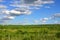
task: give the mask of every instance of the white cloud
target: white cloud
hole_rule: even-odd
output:
[[[50,19],[48,18],[43,18],[41,19],[40,20],[41,23],[45,23]]]
[[[3,10],[2,12],[3,14],[12,15],[20,15],[21,13],[21,12],[14,10]]]
[[[0,23],[3,23],[5,21],[1,21],[0,19]]]
[[[38,24],[40,20],[34,20],[34,23],[37,24]]]
[[[41,3],[46,4],[50,4],[55,2],[53,1],[49,0],[51,1],[44,1]]]
[[[10,11],[8,10],[2,10],[2,13],[5,14],[9,14]]]
[[[23,14],[30,15],[31,13],[31,11],[27,10],[24,12],[23,13]]]
[[[11,20],[16,18],[13,16],[5,16],[0,20]]]
[[[7,1],[5,0],[0,0],[0,3],[5,2]]]
[[[6,14],[16,16],[18,16],[22,14],[25,15],[30,15],[31,13],[31,11],[27,10],[23,10],[25,9],[21,10],[23,9],[17,10],[19,9],[15,10],[4,10],[3,13]]]
[[[0,19],[1,20],[0,23],[3,23],[7,21],[5,20],[11,20],[15,19],[16,16],[20,16],[21,14],[26,15],[30,15],[31,13],[31,11],[23,9],[21,10],[2,10],[2,13],[4,16]],[[5,14],[7,15],[5,16],[4,14]],[[2,22],[2,20],[3,20],[3,21]]]
[[[54,14],[48,18],[52,19],[51,20],[56,18],[60,18],[60,13],[56,13]]]
[[[21,12],[15,10],[11,10],[10,13],[15,14],[21,14]]]
[[[7,6],[0,4],[0,10],[3,10],[7,8]]]
[[[47,1],[49,0],[42,1],[44,0],[18,0],[20,1],[15,1],[13,2],[12,0],[10,6],[20,7],[22,7],[20,8],[25,7],[30,9],[31,7],[31,6],[35,7],[45,4],[50,4],[55,2],[51,0]]]
[[[0,25],[1,23],[5,23],[9,20],[12,20],[16,18],[13,16],[5,16],[1,18],[0,19]]]
[[[57,13],[52,16],[56,17],[60,17],[60,13]]]
[[[49,6],[45,6],[45,8],[52,8]]]
[[[14,19],[16,17],[10,16],[4,16],[4,18]]]
[[[60,24],[60,21],[55,21],[54,23],[56,24]]]
[[[0,0],[1,3],[3,0]]]
[[[34,23],[38,24],[42,23],[40,24],[45,24],[49,21],[54,21],[51,23],[60,24],[60,13],[56,13],[52,15],[53,16],[42,18],[39,19],[41,20],[34,20]]]
[[[34,24],[44,24],[50,19],[48,18],[40,18],[40,20],[34,20]]]
[[[45,4],[50,4],[55,2],[51,0],[47,1],[49,0],[13,0],[11,1],[10,2],[9,6],[14,7],[15,7],[15,9],[9,10],[7,9],[8,7],[4,5],[0,5],[0,9],[2,9],[0,12],[0,14],[4,14],[2,15],[6,14],[6,16],[3,16],[5,17],[1,19],[4,20],[0,22],[2,22],[6,20],[11,20],[15,18],[15,16],[20,16],[21,14],[25,15],[29,15],[33,12],[29,10],[31,9],[38,9],[44,6],[42,5]],[[40,21],[43,22],[45,22],[49,19],[47,18],[42,18]],[[0,2],[3,2],[7,0],[5,0],[0,0]],[[35,23],[38,23],[39,21],[35,20]],[[45,7],[48,8],[50,7]],[[32,7],[33,7],[34,8],[32,8]],[[8,15],[8,16],[7,17],[7,15]]]

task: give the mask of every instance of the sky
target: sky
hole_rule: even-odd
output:
[[[60,0],[0,0],[0,24],[9,24],[13,25],[11,24],[18,25],[29,25],[32,24],[30,25],[35,24],[60,24]]]

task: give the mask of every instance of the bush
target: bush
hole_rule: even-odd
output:
[[[25,38],[22,40],[30,40],[30,38]]]
[[[59,38],[60,38],[60,32],[58,32],[57,34],[56,32],[56,37]]]

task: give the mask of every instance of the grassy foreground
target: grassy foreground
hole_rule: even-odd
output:
[[[60,40],[60,25],[59,24],[53,25],[55,24],[51,25],[24,25],[26,26],[22,25],[3,25],[5,26],[1,25],[0,26],[0,40]]]

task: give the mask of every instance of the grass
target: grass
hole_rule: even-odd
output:
[[[60,24],[51,24],[47,25],[3,25],[5,26],[1,25],[0,26],[0,40],[60,40]]]

